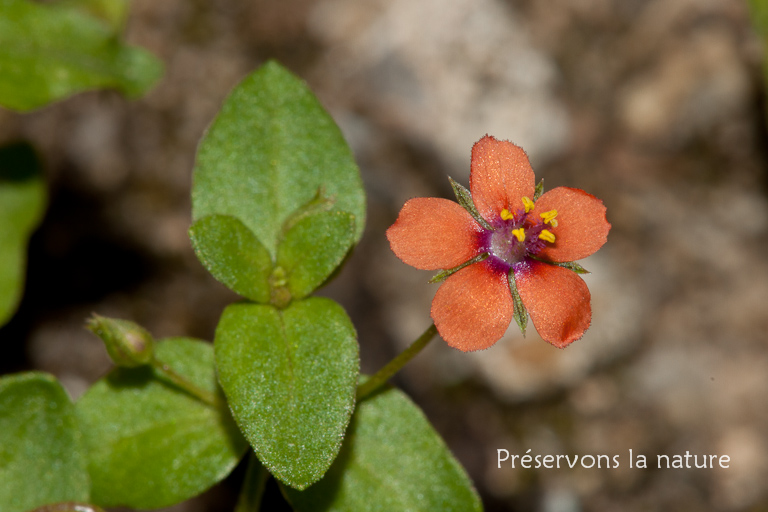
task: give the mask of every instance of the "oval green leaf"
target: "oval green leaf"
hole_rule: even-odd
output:
[[[92,481],[92,502],[102,506],[127,506],[142,509],[149,509],[169,506],[193,497],[220,481],[230,473],[247,448],[247,444],[240,434],[223,401],[217,409],[205,404],[175,386],[150,366],[135,368],[119,368],[95,384],[76,404],[89,454],[89,469]],[[170,338],[158,343],[156,349],[157,358],[200,388],[213,392],[217,390],[213,349],[210,343],[184,338]]]
[[[285,494],[298,512],[356,512],[362,510],[371,512],[403,510],[414,512],[459,512],[482,511],[482,504],[467,474],[426,419],[421,410],[399,390],[389,389],[371,396],[358,404],[340,454],[324,478],[304,491],[284,488]]]
[[[65,391],[53,376],[40,373],[24,373],[0,379],[0,497],[0,512],[23,512],[46,504],[63,501],[87,501],[89,497],[89,480],[86,468],[86,459],[82,450],[75,409]]]
[[[193,216],[195,220],[211,214],[225,214],[237,217],[253,232],[274,258],[283,224],[291,214],[313,199],[320,188],[333,201],[335,209],[348,212],[356,218],[355,241],[361,236],[365,217],[365,197],[359,172],[352,155],[337,126],[303,82],[276,63],[270,62],[249,76],[233,90],[202,141],[197,154],[192,195]]]
[[[74,6],[41,3],[24,0],[0,0],[0,105],[19,111],[31,110],[82,91],[103,88],[115,88],[130,97],[138,97],[148,90],[162,75],[162,64],[151,54],[141,49],[123,44],[116,36],[112,28],[102,21],[86,14],[79,8]]]
[[[308,296],[325,281],[341,263],[354,241],[355,231],[355,221],[353,216],[345,212],[331,211],[308,215],[295,222],[285,235],[278,248],[277,257],[277,264],[285,270],[289,290],[294,300]]]
[[[26,267],[26,251],[29,237],[42,218],[46,202],[46,189],[42,176],[40,164],[33,149],[28,144],[14,144],[0,149],[0,326],[7,321],[16,309],[22,292]]]
[[[269,277],[272,270],[272,262],[269,254],[253,233],[237,218],[227,215],[210,215],[199,220],[192,225],[189,232],[195,252],[201,262],[216,279],[229,288],[242,296],[259,303],[268,303],[270,298],[270,290]]]
[[[271,306],[241,303],[227,307],[217,328],[215,341],[216,361],[220,380],[235,418],[260,460],[271,473],[290,486],[301,489],[320,479],[334,460],[340,448],[354,405],[359,363],[358,347],[354,328],[342,307],[330,299],[315,297],[293,302],[285,309],[279,310]]]

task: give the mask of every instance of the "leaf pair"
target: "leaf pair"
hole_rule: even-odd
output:
[[[278,246],[276,260],[274,264],[269,253],[254,234],[235,216],[214,214],[204,217],[190,227],[190,236],[199,259],[215,278],[240,295],[257,303],[271,303],[282,308],[292,299],[300,299],[309,295],[322,284],[341,262],[354,241],[354,218],[346,212],[326,211],[305,216],[288,229]],[[280,295],[284,288],[287,295]]]
[[[303,299],[324,283],[341,263],[349,250],[361,237],[365,214],[365,196],[358,170],[351,153],[334,122],[303,83],[275,63],[268,63],[243,81],[230,95],[201,143],[197,156],[192,196],[194,224],[189,231],[196,253],[203,264],[218,280],[243,297],[262,304],[271,303],[281,308],[293,299]]]
[[[268,63],[243,81],[230,95],[200,145],[194,176],[191,238],[199,259],[215,278],[250,301],[229,306],[224,312],[215,334],[216,363],[219,379],[235,419],[263,465],[286,484],[301,489],[320,479],[337,455],[354,407],[359,364],[358,347],[354,328],[342,307],[329,299],[308,297],[334,273],[362,233],[366,200],[357,166],[338,128],[302,82],[275,63]]]

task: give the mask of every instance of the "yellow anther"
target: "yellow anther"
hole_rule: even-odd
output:
[[[507,209],[503,209],[500,214],[501,218],[504,220],[510,220],[514,218],[514,215]]]
[[[538,238],[550,243],[554,243],[555,241],[555,235],[551,232],[549,230],[543,229],[538,236]]]
[[[525,232],[523,228],[518,228],[513,230],[512,229],[512,233],[516,238],[519,242],[523,242],[525,239]]]
[[[557,210],[554,209],[547,212],[541,213],[540,216],[545,224],[549,223],[553,227],[557,227],[557,222],[555,219],[558,213]]]
[[[529,198],[524,196],[522,199],[523,204],[525,209],[525,213],[529,213],[530,211],[534,209],[534,202]]]

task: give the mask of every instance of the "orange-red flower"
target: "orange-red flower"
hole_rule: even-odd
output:
[[[422,270],[445,270],[440,274],[448,276],[437,292],[432,303],[431,314],[439,333],[448,344],[463,351],[487,349],[501,338],[513,319],[524,329],[528,314],[543,339],[561,349],[582,336],[591,323],[590,293],[585,283],[574,270],[581,270],[572,262],[593,254],[606,242],[610,228],[602,201],[579,189],[559,187],[542,194],[535,184],[534,174],[525,152],[518,146],[486,135],[473,146],[471,159],[470,192],[454,183],[461,204],[441,198],[415,198],[406,202],[396,222],[386,231],[393,253],[406,263]]]

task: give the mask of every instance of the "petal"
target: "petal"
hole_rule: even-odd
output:
[[[477,255],[479,251],[478,234],[481,229],[468,212],[455,202],[438,198],[414,198],[405,203],[396,221],[386,232],[392,250],[403,262],[423,270],[449,269],[462,264]]]
[[[539,218],[539,214],[553,209],[557,210],[557,227],[546,227],[556,236],[553,244],[548,244],[538,253],[537,257],[556,262],[569,262],[584,258],[592,254],[605,244],[611,226],[606,219],[606,208],[601,200],[579,189],[564,187],[559,187],[546,192],[536,201],[534,209],[531,213],[535,218]]]
[[[472,197],[480,215],[489,222],[495,222],[503,209],[514,211],[523,207],[522,196],[533,197],[535,186],[535,177],[528,158],[523,149],[509,141],[501,141],[487,135],[472,147],[470,186]]]
[[[563,348],[572,342],[582,337],[589,326],[591,321],[590,293],[585,282],[571,270],[532,260],[530,263],[515,271],[517,289],[537,331],[544,340],[559,348]]]
[[[491,346],[503,336],[512,319],[513,311],[513,304],[506,275],[494,270],[484,262],[471,265],[450,276],[439,288],[432,303],[431,315],[440,335],[450,346],[466,352],[485,349]]]

